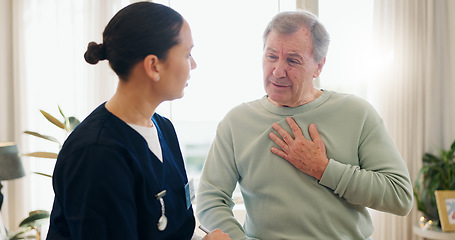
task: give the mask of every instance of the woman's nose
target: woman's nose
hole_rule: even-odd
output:
[[[191,69],[195,69],[197,66],[197,64],[192,56],[190,58]]]

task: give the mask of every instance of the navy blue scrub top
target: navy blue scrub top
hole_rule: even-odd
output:
[[[163,163],[149,150],[146,140],[137,132],[106,109],[104,103],[96,109],[73,131],[65,142],[59,154],[53,175],[53,184],[55,195],[47,240],[59,239],[86,240],[95,239],[118,240],[177,239],[191,239],[194,231],[195,223],[192,207],[187,208],[184,187],[188,182],[183,159],[174,127],[168,119],[156,114],[151,118],[157,128],[163,155]],[[161,214],[161,205],[155,195],[165,189],[167,194],[164,198],[166,215],[168,222],[166,229],[162,231],[158,230],[157,224]]]

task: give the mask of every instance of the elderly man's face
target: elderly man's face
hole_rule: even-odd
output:
[[[292,34],[280,34],[275,31],[271,31],[266,38],[264,47],[263,66],[264,88],[272,102],[279,106],[283,106],[296,107],[313,100],[314,87],[313,78],[318,76],[325,62],[325,59],[318,64],[314,60],[311,33],[307,28],[302,28]]]

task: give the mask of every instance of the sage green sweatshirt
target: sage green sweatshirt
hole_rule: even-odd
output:
[[[292,240],[369,239],[374,229],[366,207],[403,216],[408,214],[412,207],[413,199],[412,186],[407,169],[394,143],[388,134],[381,118],[372,106],[362,99],[355,96],[324,90],[322,95],[310,103],[295,108],[285,107],[277,107],[264,98],[240,105],[231,110],[219,124],[216,136],[204,166],[197,197],[197,215],[201,224],[211,229],[219,228],[230,235],[232,240],[249,239],[274,240],[283,239]],[[301,172],[286,160],[270,152],[270,148],[277,145],[267,136],[273,131],[272,124],[277,122],[289,132],[292,132],[284,119],[288,116],[292,116],[300,127],[305,137],[309,139],[308,127],[310,123],[315,123],[325,144],[329,163],[320,181]],[[243,227],[233,216],[232,209],[234,205],[232,194],[238,182],[246,209],[246,217]]]

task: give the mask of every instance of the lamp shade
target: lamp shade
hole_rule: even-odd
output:
[[[9,180],[19,178],[25,176],[25,174],[21,160],[19,156],[18,146],[13,142],[0,142],[0,180]]]

